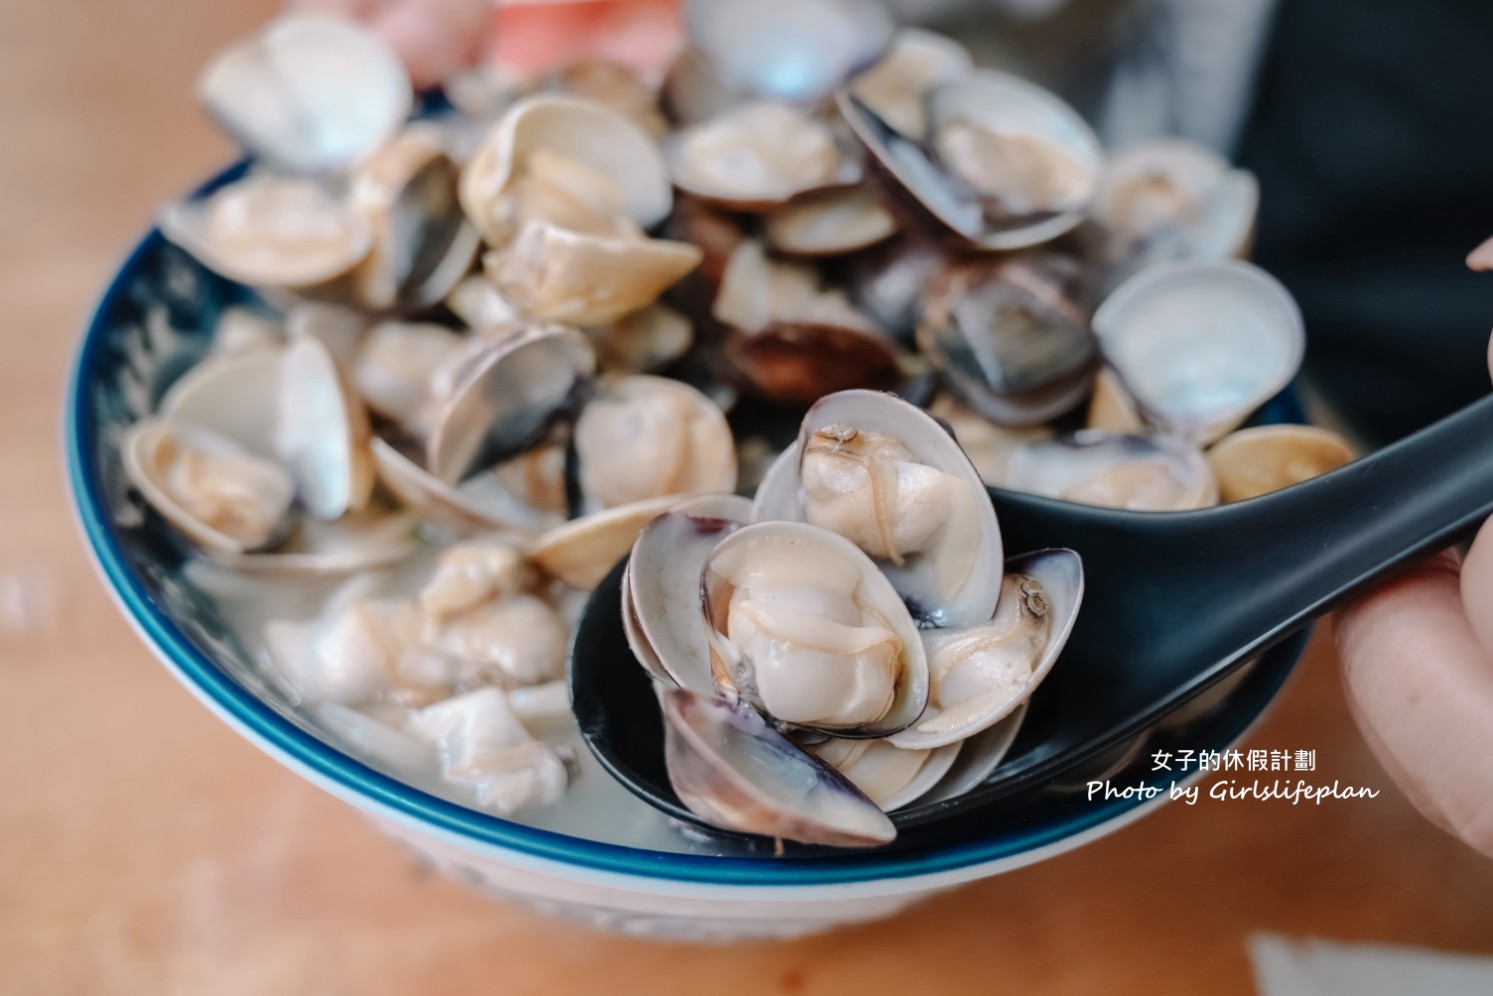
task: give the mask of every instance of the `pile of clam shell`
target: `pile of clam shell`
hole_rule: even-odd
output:
[[[1134,509],[1183,509],[1256,495],[1332,468],[1352,455],[1334,435],[1299,425],[1237,429],[1297,372],[1304,331],[1288,293],[1245,261],[1258,195],[1253,179],[1203,148],[1168,138],[1107,153],[1081,117],[1049,91],[982,67],[953,39],[896,25],[870,0],[696,1],[685,4],[690,41],[661,80],[591,59],[525,81],[478,69],[420,108],[400,61],[364,26],[326,15],[290,14],[216,57],[198,82],[202,104],[251,157],[244,175],[161,213],[162,233],[208,269],[257,293],[254,304],[225,312],[208,352],[120,444],[137,492],[198,553],[226,569],[284,579],[350,578],[317,619],[274,627],[269,653],[304,702],[333,709],[359,742],[436,750],[446,778],[474,788],[477,804],[504,814],[559,798],[572,769],[525,724],[552,713],[574,606],[630,549],[627,620],[638,657],[662,686],[676,787],[693,808],[718,825],[798,839],[867,844],[888,838],[884,809],[965,791],[998,763],[1032,687],[1056,657],[1082,591],[1074,555],[1047,551],[1005,563],[983,483]],[[739,776],[763,756],[786,760],[766,794]],[[803,654],[826,666],[822,688],[797,684]],[[826,646],[794,641],[832,620]]]

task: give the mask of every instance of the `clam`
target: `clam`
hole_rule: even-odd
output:
[[[1264,271],[1244,262],[1213,263],[1184,262],[1155,265],[1133,276],[1112,293],[1094,314],[1093,325],[1107,364],[1146,422],[1204,444],[1216,440],[1289,383],[1301,364],[1305,334],[1300,312],[1288,291]]]
[[[1099,361],[1094,337],[1089,330],[1086,282],[1081,267],[1069,256],[1047,254],[995,260],[970,260],[951,263],[935,276],[924,292],[916,339],[952,389],[985,417],[1004,425],[1023,426],[1044,422],[1076,406],[1089,391]]]
[[[352,381],[372,412],[393,422],[410,435],[421,438],[429,434],[434,407],[451,387],[450,381],[467,347],[464,338],[447,327],[430,323],[385,322],[373,327],[360,345],[351,365]]]
[[[520,453],[538,443],[553,424],[574,409],[586,390],[595,365],[594,351],[582,333],[559,327],[540,327],[482,348],[464,362],[456,374],[456,385],[436,416],[427,448],[428,470],[437,478],[451,485]]]
[[[140,422],[125,445],[126,469],[147,500],[213,559],[245,571],[286,574],[339,574],[398,562],[416,550],[412,522],[371,500],[371,455],[367,448],[366,417],[323,343],[312,337],[300,337],[291,346],[205,360],[174,384],[162,399],[157,419]],[[254,496],[255,507],[278,509],[276,526],[255,542],[223,543],[180,515],[184,509],[232,497],[243,502]],[[180,475],[202,494],[196,497],[174,494],[162,472]],[[204,451],[179,466],[181,440]],[[282,508],[283,484],[288,479],[297,502],[294,508]],[[242,505],[238,513],[225,506],[219,514],[249,515]],[[266,505],[262,494],[276,496]],[[245,481],[256,482],[247,493]]]
[[[450,369],[451,388],[441,399],[423,406],[430,429],[427,439],[377,439],[371,447],[381,481],[399,498],[431,520],[463,530],[517,529],[528,532],[548,526],[554,516],[548,509],[536,507],[504,486],[504,480],[489,472],[544,445],[554,426],[574,412],[586,390],[596,361],[589,343],[583,334],[570,329],[537,327],[495,342],[482,342]],[[524,474],[518,474],[518,483],[527,483]]]
[[[211,355],[215,358],[238,355],[262,350],[271,351],[285,344],[285,331],[281,322],[257,310],[246,307],[234,306],[225,309],[220,315],[212,331]]]
[[[894,24],[884,5],[874,0],[757,0],[749,5],[730,0],[690,0],[685,11],[689,38],[714,73],[729,88],[774,101],[805,104],[821,99],[879,60],[893,40]]]
[[[723,828],[776,838],[843,846],[875,846],[895,839],[895,829],[880,808],[829,765],[811,756],[772,728],[756,711],[742,704],[676,687],[661,692],[665,734],[665,756],[670,782],[683,802],[706,821]]]
[[[852,81],[849,91],[897,131],[913,139],[922,139],[927,133],[927,98],[929,93],[940,85],[954,81],[972,70],[972,62],[969,52],[957,42],[943,35],[917,28],[904,28],[897,32],[885,57]]]
[[[679,189],[706,202],[735,211],[765,211],[807,191],[849,183],[858,178],[858,165],[843,154],[829,125],[804,112],[777,104],[753,103],[734,108],[720,116],[689,127],[673,136],[664,148],[672,180]]]
[[[714,683],[722,693],[737,696],[782,726],[857,738],[875,738],[906,728],[925,710],[928,693],[927,663],[917,628],[899,595],[866,554],[842,536],[805,523],[774,521],[739,528],[718,542],[705,562],[701,582]]]
[[[616,563],[625,556],[644,527],[656,517],[667,512],[679,503],[681,496],[670,494],[641,500],[581,516],[547,530],[530,544],[528,552],[532,562],[573,589],[588,591],[596,587]]]
[[[604,384],[582,411],[575,428],[574,447],[583,512],[604,509],[671,494],[735,491],[736,462],[733,436],[721,410],[707,396],[679,381],[647,375],[631,375]]]
[[[368,309],[383,310],[399,305],[425,305],[444,298],[471,268],[479,246],[479,234],[465,219],[457,199],[459,167],[450,154],[443,133],[432,123],[415,123],[373,152],[351,175],[348,194],[351,204],[366,217],[372,231],[372,251],[359,270],[358,302]]]
[[[930,414],[948,424],[960,446],[976,469],[982,481],[989,487],[1004,487],[1008,478],[1007,469],[1011,454],[1021,446],[1046,440],[1053,435],[1052,430],[1045,426],[1010,428],[993,423],[950,395],[945,394],[937,397],[928,408]]]
[[[411,111],[413,96],[412,84],[399,58],[372,30],[356,21],[320,14],[304,13],[283,15],[255,35],[218,53],[198,79],[198,97],[217,123],[255,157],[299,173],[329,173],[344,170],[372,152],[399,128]]]
[[[346,299],[354,295],[354,274],[373,248],[373,232],[364,214],[318,181],[257,172],[215,190],[204,198],[168,205],[158,219],[163,234],[212,271],[237,283],[314,298]]]
[[[330,521],[368,505],[377,473],[369,447],[370,431],[366,409],[324,343],[313,336],[302,336],[292,341],[282,355],[279,385],[276,451],[295,478],[298,498],[311,516]]]
[[[132,427],[122,446],[123,465],[132,484],[157,511],[192,542],[211,554],[230,555],[269,546],[281,540],[289,527],[296,483],[288,472],[276,462],[254,454],[230,438],[205,427],[147,418]]]
[[[593,102],[570,97],[543,95],[520,100],[505,113],[463,170],[459,188],[460,201],[469,218],[490,245],[499,247],[511,240],[522,220],[545,220],[584,228],[613,227],[615,213],[639,231],[661,222],[672,206],[672,194],[661,154],[648,134],[627,118]]]
[[[1305,425],[1268,425],[1239,430],[1224,437],[1207,452],[1207,460],[1218,482],[1220,500],[1227,502],[1243,500],[1284,488],[1341,467],[1354,459],[1353,449],[1341,436],[1329,430]]]
[[[694,342],[694,325],[684,314],[663,303],[655,303],[611,323],[589,330],[602,369],[627,373],[645,373],[663,368],[684,356]]]
[[[890,195],[917,220],[934,233],[974,249],[1007,250],[1039,245],[1071,230],[1081,222],[1094,195],[1103,165],[1103,152],[1094,133],[1074,110],[1044,89],[1004,73],[980,69],[933,89],[927,100],[928,139],[919,140],[903,134],[852,93],[843,91],[837,98],[843,116],[868,154],[868,161]]]
[[[508,245],[484,256],[486,274],[504,298],[536,320],[577,325],[595,325],[614,321],[647,307],[700,263],[704,253],[689,243],[635,236],[608,236],[576,231],[544,221],[526,221]]]
[[[885,812],[892,812],[908,805],[929,793],[949,771],[960,751],[960,743],[929,750],[899,748],[887,740],[849,740],[833,738],[807,748],[808,752],[833,767]]]
[[[863,186],[844,186],[808,191],[796,196],[767,214],[764,221],[764,233],[768,244],[778,251],[801,256],[833,256],[864,249],[891,237],[896,231],[895,220],[872,191]]]
[[[651,520],[639,533],[632,547],[623,587],[623,613],[631,649],[655,680],[706,694],[712,693],[710,648],[700,602],[700,581],[705,563],[721,538],[751,521],[751,502],[736,496],[721,495],[692,498]]]
[[[880,327],[890,331],[901,343],[912,344],[925,286],[949,263],[949,256],[927,240],[899,237],[850,256],[844,266],[844,276],[853,305]]]
[[[303,516],[284,541],[269,549],[213,558],[216,562],[244,573],[297,580],[309,578],[345,576],[391,567],[408,559],[421,548],[416,518],[377,501],[362,511],[349,514],[331,522]]]
[[[1182,440],[1160,435],[1120,434],[1091,429],[1019,447],[1008,457],[1004,487],[1076,502],[1143,511],[1176,511],[1210,506],[1218,502],[1218,487],[1207,460],[1196,447]]]
[[[1153,263],[1177,259],[1215,261],[1247,256],[1258,206],[1258,185],[1251,173],[1230,167],[1227,161],[1207,147],[1178,137],[1136,142],[1113,153],[1093,205],[1093,215],[1103,228],[1104,258],[1124,276]]]
[[[955,744],[991,728],[1025,702],[1055,664],[1075,620],[1083,597],[1083,573],[1080,558],[1071,550],[1046,550],[1013,558],[1006,563],[1000,599],[990,620],[974,625],[924,631],[922,636],[930,670],[930,697],[928,708],[916,722],[890,739],[897,747],[928,750]]]
[[[814,523],[847,537],[878,562],[920,623],[943,627],[988,621],[997,604],[1003,555],[998,525],[978,474],[947,428],[923,411],[891,395],[867,391],[845,391],[822,399],[805,415],[797,441],[778,459],[759,487],[753,507],[756,521],[782,519]]]
[[[1102,368],[1096,375],[1086,417],[1086,427],[1110,432],[1135,434],[1146,432],[1146,422],[1136,410],[1135,405],[1117,379],[1112,371]]]
[[[883,383],[895,376],[896,356],[892,341],[851,306],[843,291],[824,289],[818,273],[809,265],[771,259],[756,240],[746,240],[736,247],[726,267],[712,309],[712,316],[729,330],[722,350],[729,370],[748,388],[769,398],[790,402],[811,402],[828,392]]]

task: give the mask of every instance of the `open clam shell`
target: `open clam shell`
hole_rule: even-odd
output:
[[[712,676],[717,690],[740,697],[781,725],[850,738],[877,738],[901,730],[921,716],[929,697],[927,663],[916,625],[896,590],[866,554],[840,535],[801,522],[769,521],[737,529],[718,542],[706,560],[701,577],[701,593],[711,651]]]
[[[873,846],[890,842],[897,834],[883,811],[830,766],[809,755],[776,731],[749,707],[684,689],[666,689],[661,695],[665,727],[665,756],[671,784],[685,805],[708,823],[729,830],[812,843],[845,846]]]
[[[894,376],[897,357],[893,341],[851,306],[843,291],[825,289],[818,273],[810,264],[771,259],[756,240],[745,240],[735,247],[724,271],[712,308],[712,317],[728,329],[722,350],[730,374],[747,388],[766,397],[790,403],[808,403],[836,390],[881,385]]]
[[[976,626],[923,631],[932,677],[929,707],[916,722],[891,738],[898,747],[929,749],[955,743],[990,729],[1024,703],[1051,670],[1069,636],[1083,598],[1084,583],[1081,559],[1072,550],[1046,550],[1011,558],[1006,564],[1002,596],[991,621]]]
[[[363,213],[319,181],[264,173],[252,173],[201,198],[168,205],[158,218],[162,233],[207,268],[232,281],[260,288],[292,292],[303,297],[344,301],[356,297],[355,273],[373,249],[373,231]]]
[[[870,391],[845,391],[820,399],[805,416],[796,443],[779,457],[760,484],[754,503],[755,521],[810,521],[803,472],[805,455],[817,434],[849,430],[897,440],[910,452],[911,462],[896,461],[859,470],[850,465],[827,477],[827,483],[845,489],[841,497],[862,503],[878,520],[902,518],[909,523],[937,508],[955,517],[942,523],[940,538],[923,553],[905,554],[901,565],[884,558],[877,561],[919,621],[938,626],[966,625],[990,619],[999,595],[1003,556],[999,527],[979,475],[948,429],[927,413],[894,396]],[[938,472],[936,478],[917,468]],[[828,472],[841,469],[825,464]],[[942,493],[946,502],[934,501]]]
[[[1207,452],[1207,460],[1218,482],[1220,500],[1224,502],[1240,501],[1281,489],[1341,467],[1354,459],[1354,450],[1342,437],[1329,430],[1303,425],[1268,425],[1239,430],[1224,437]]]
[[[960,741],[959,752],[946,772],[933,786],[913,801],[921,805],[930,805],[962,795],[984,782],[999,765],[1014,742],[1027,712],[1028,704],[1024,702],[1002,719],[980,732]]]
[[[1027,444],[1016,449],[1007,460],[1005,487],[1064,500],[1141,511],[1177,511],[1211,506],[1218,501],[1217,483],[1206,459],[1196,446],[1170,436],[1114,433],[1099,430],[1081,430],[1075,434]]]
[[[436,415],[427,450],[427,468],[436,478],[452,484],[497,464],[536,443],[556,420],[574,410],[582,399],[595,368],[595,356],[589,341],[578,331],[557,327],[540,327],[482,347],[458,372],[454,391]]]
[[[662,495],[595,512],[566,522],[543,533],[529,547],[529,558],[549,574],[575,589],[585,591],[595,588],[628,552],[643,528],[656,517],[672,509],[681,499],[681,495]]]
[[[800,194],[768,213],[764,221],[764,233],[769,244],[778,251],[801,256],[834,256],[863,249],[891,237],[896,231],[896,221],[876,195],[866,186],[852,186],[825,188]]]
[[[686,23],[691,43],[727,87],[765,99],[806,104],[821,99],[882,58],[892,41],[895,26],[885,6],[875,0],[756,0],[748,5],[732,0],[690,0],[685,6]]]
[[[916,335],[919,345],[955,392],[984,416],[1005,426],[1039,425],[1076,406],[1088,394],[1099,363],[1097,345],[1088,323],[1089,295],[1083,271],[1073,258],[1052,253],[991,261],[982,259],[954,262],[943,268],[924,289]]]
[[[1067,233],[1083,220],[1104,160],[1098,139],[1079,115],[1050,92],[1007,74],[983,69],[939,87],[928,98],[930,138],[928,144],[901,133],[851,91],[836,95],[841,114],[867,153],[868,166],[897,205],[932,234],[976,250],[1008,250],[1034,246]]]
[[[336,172],[351,166],[393,134],[409,114],[413,100],[412,84],[399,58],[372,29],[356,21],[322,14],[298,13],[281,16],[257,34],[218,53],[203,71],[198,81],[198,97],[214,119],[252,155],[297,172]]]
[[[456,195],[460,167],[447,150],[446,139],[438,127],[427,122],[410,125],[364,160],[350,180],[349,199],[366,216],[372,229],[373,247],[359,271],[359,302],[368,309],[383,310],[399,304],[422,305],[443,299],[472,267],[481,240],[475,228],[467,222]]]
[[[646,524],[633,545],[623,583],[624,614],[630,648],[655,678],[704,694],[713,692],[710,664],[710,647],[700,602],[700,580],[705,563],[720,540],[751,520],[750,501],[731,494],[688,499]]]
[[[280,370],[276,451],[296,479],[297,495],[309,514],[329,521],[367,506],[377,473],[369,447],[371,435],[367,411],[325,343],[313,336],[304,335],[293,340],[283,353]]]
[[[962,746],[957,743],[930,750],[905,749],[896,747],[886,740],[847,740],[831,738],[807,748],[809,753],[830,764],[884,811],[889,813],[909,805],[930,791],[951,768]]]
[[[126,476],[147,502],[193,543],[209,554],[221,558],[278,543],[292,526],[291,507],[294,497],[294,480],[279,464],[252,453],[231,439],[205,427],[155,418],[143,420],[132,426],[120,449]]]
[[[510,244],[483,257],[486,275],[504,298],[536,320],[577,325],[595,325],[615,321],[650,305],[701,262],[703,251],[692,244],[661,239],[610,236],[574,231],[539,220],[526,223]]]
[[[556,524],[557,516],[531,506],[505,490],[491,474],[473,475],[457,486],[439,479],[425,469],[418,455],[412,455],[385,439],[376,437],[370,446],[379,479],[392,494],[427,521],[462,532],[482,532],[509,530],[526,533],[551,527]]]
[[[971,71],[973,64],[969,51],[952,39],[937,33],[917,28],[903,28],[897,32],[885,57],[852,81],[850,91],[897,131],[914,139],[924,138],[928,129],[927,112],[927,95],[938,86],[956,80]]]
[[[928,97],[930,140],[938,152],[943,167],[974,191],[983,208],[983,225],[978,241],[984,249],[1014,249],[1045,242],[1078,226],[1092,201],[1105,163],[1101,144],[1082,117],[1053,93],[1011,74],[979,69],[935,89]]]
[[[626,117],[593,102],[566,96],[539,95],[516,102],[505,114],[467,164],[460,179],[459,198],[470,220],[494,246],[505,241],[502,198],[512,182],[523,175],[536,152],[543,151],[572,160],[605,176],[617,185],[628,218],[643,230],[660,222],[672,209],[672,191],[661,154],[649,134]]]
[[[854,183],[859,177],[859,164],[842,150],[830,125],[803,111],[772,103],[750,103],[731,109],[720,116],[688,127],[665,142],[664,153],[673,183],[684,192],[710,204],[733,211],[760,212],[768,210],[808,191]]]
[[[413,516],[375,505],[332,522],[303,517],[293,532],[281,543],[270,549],[214,558],[224,565],[246,573],[290,577],[349,575],[393,566],[409,558],[422,548],[417,534],[418,522]]]
[[[1144,417],[1154,425],[1204,444],[1220,437],[1289,383],[1302,362],[1305,336],[1301,313],[1290,294],[1277,280],[1247,262],[1177,262],[1149,267],[1123,283],[1096,311],[1092,323],[1106,361]]]
[[[1180,259],[1215,260],[1246,257],[1253,233],[1259,200],[1258,184],[1250,172],[1234,168],[1210,148],[1181,138],[1163,138],[1132,143],[1112,154],[1093,206],[1093,214],[1104,230],[1104,255],[1124,276],[1157,262]]]

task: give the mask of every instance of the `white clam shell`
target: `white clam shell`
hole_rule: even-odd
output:
[[[1131,265],[1171,258],[1218,260],[1246,256],[1254,228],[1259,199],[1258,183],[1250,172],[1230,167],[1228,161],[1206,146],[1181,138],[1170,137],[1133,142],[1112,153],[1093,205],[1093,215],[1106,229],[1106,253],[1112,260],[1123,261],[1126,256],[1136,256]]]
[[[897,832],[884,812],[832,768],[810,755],[774,730],[753,709],[715,697],[677,688],[660,691],[665,725],[665,757],[671,784],[685,805],[707,822],[726,829],[803,842],[845,846],[873,846],[893,841]]]
[[[623,589],[623,611],[630,647],[654,678],[698,692],[711,693],[710,646],[700,604],[700,582],[703,566],[718,542],[736,528],[751,521],[751,503],[736,495],[713,495],[688,499],[647,523],[633,545]]]
[[[302,13],[282,15],[257,34],[218,53],[198,79],[198,98],[219,124],[252,154],[299,172],[332,172],[347,168],[385,141],[409,115],[413,99],[412,85],[400,59],[372,29],[356,21],[324,14]]]
[[[200,198],[167,205],[158,220],[162,233],[207,268],[232,281],[259,288],[283,290],[317,298],[342,299],[354,296],[353,277],[373,249],[373,231],[364,214],[316,180],[253,172]]]
[[[490,215],[510,181],[523,173],[533,152],[543,150],[573,159],[608,176],[619,186],[630,219],[645,230],[660,222],[672,208],[672,191],[661,154],[651,137],[631,120],[591,101],[545,94],[520,100],[509,109],[469,161],[460,179],[460,200],[471,222],[491,240],[495,230]]]
[[[1274,278],[1249,263],[1232,261],[1163,263],[1143,270],[1116,289],[1095,312],[1092,324],[1107,362],[1147,421],[1204,444],[1220,437],[1289,383],[1299,369],[1304,351],[1305,333],[1301,313],[1290,293]]]
[[[1007,575],[1019,574],[1033,578],[1041,587],[1050,618],[1048,638],[1031,664],[1031,671],[1022,686],[1007,695],[978,700],[986,708],[970,713],[968,721],[955,726],[940,721],[940,711],[936,704],[936,690],[927,710],[913,725],[891,737],[892,742],[900,747],[929,749],[964,740],[991,728],[1017,710],[1030,696],[1056,663],[1075,623],[1084,593],[1084,578],[1081,558],[1072,550],[1043,550],[1012,558],[1006,565]]]
[[[1178,511],[1211,506],[1218,501],[1217,483],[1205,457],[1195,445],[1168,436],[1118,433],[1092,429],[1019,446],[1008,458],[1004,485],[1010,489],[1061,499],[1141,511]]]

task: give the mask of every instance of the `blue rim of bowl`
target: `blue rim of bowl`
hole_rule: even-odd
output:
[[[107,333],[104,321],[123,299],[128,283],[147,257],[161,248],[165,238],[153,227],[137,245],[115,275],[90,318],[70,374],[65,405],[65,447],[70,496],[91,552],[123,606],[152,644],[190,685],[265,743],[308,770],[400,816],[478,844],[501,847],[532,857],[606,873],[708,885],[811,887],[933,875],[1016,857],[1100,827],[1145,803],[1138,798],[1090,803],[1074,817],[992,838],[938,846],[927,851],[879,856],[873,851],[826,858],[785,859],[678,854],[605,843],[535,828],[472,810],[414,788],[365,765],[280,716],[222,670],[184,634],[155,600],[124,558],[113,523],[105,516],[98,470],[88,453],[98,428],[84,386],[92,380]],[[1230,744],[1264,711],[1291,671],[1304,643],[1304,634],[1272,652],[1292,654],[1292,660],[1263,691],[1258,709],[1236,711],[1222,726],[1214,750]],[[1176,777],[1144,779],[1164,790]],[[204,190],[222,182],[235,170],[213,179]]]

